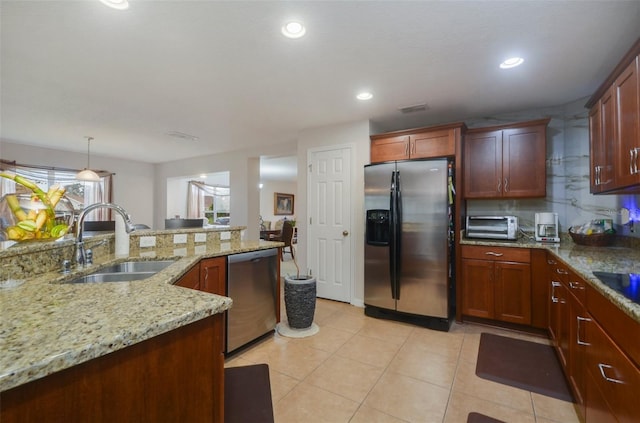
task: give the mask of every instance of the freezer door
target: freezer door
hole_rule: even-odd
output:
[[[400,240],[399,294],[397,300],[397,311],[421,315],[448,318],[448,256],[447,252],[448,210],[448,198],[447,187],[448,175],[447,160],[429,160],[427,161],[410,161],[397,163],[402,209],[402,229]]]
[[[364,286],[365,304],[395,311],[395,301],[392,296],[393,287],[390,272],[390,252],[389,239],[380,226],[371,222],[366,230],[376,230],[378,234],[366,234],[364,253],[365,259]],[[365,214],[373,219],[383,219],[390,214],[390,199],[391,181],[395,166],[394,162],[365,166]],[[386,238],[388,242],[381,242]],[[387,219],[387,225],[391,222]]]

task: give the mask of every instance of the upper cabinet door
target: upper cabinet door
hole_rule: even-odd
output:
[[[409,146],[409,135],[404,135],[402,136],[391,136],[393,137],[375,139],[371,141],[370,149],[370,159],[371,163],[376,163],[399,160],[409,159],[410,155]]]
[[[441,130],[422,133],[410,136],[410,156],[412,159],[419,158],[428,158],[454,156],[455,154],[455,131],[452,129],[444,129],[446,130]]]
[[[640,183],[640,165],[638,157],[640,153],[640,106],[639,77],[638,66],[639,56],[633,61],[616,80],[613,87],[615,97],[616,118],[615,122],[616,142],[614,149],[615,153],[615,185],[621,188]]]
[[[466,198],[494,198],[502,196],[502,131],[498,131],[480,132],[469,134],[465,137],[464,144],[464,191]]]
[[[589,115],[590,149],[590,192],[596,194],[611,189],[614,181],[613,178],[613,150],[611,147],[615,141],[614,124],[615,116],[613,96],[613,90],[609,89],[605,94],[591,109]]]
[[[503,183],[502,187],[503,197],[515,198],[528,197],[546,197],[546,125],[536,125],[536,126],[508,129],[503,131]]]

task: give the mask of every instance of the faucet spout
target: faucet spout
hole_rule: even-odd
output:
[[[78,266],[84,266],[86,263],[86,253],[84,248],[83,235],[83,223],[88,213],[96,209],[103,208],[111,209],[119,213],[123,217],[126,232],[129,233],[135,230],[134,226],[129,215],[124,208],[116,204],[110,203],[95,203],[85,207],[80,213],[76,225],[75,259]]]

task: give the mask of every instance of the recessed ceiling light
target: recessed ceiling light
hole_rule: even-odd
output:
[[[357,94],[356,98],[363,101],[372,99],[373,97],[372,93],[368,92],[362,92],[358,94]]]
[[[513,58],[509,58],[502,62],[499,66],[502,69],[507,69],[516,67],[520,65],[524,62],[524,59],[520,57],[511,57]]]
[[[109,7],[119,10],[124,10],[128,9],[129,5],[128,0],[98,0],[102,3]]]
[[[306,32],[306,30],[303,24],[296,21],[292,21],[287,23],[283,26],[281,30],[283,35],[289,38],[295,39],[304,36]]]

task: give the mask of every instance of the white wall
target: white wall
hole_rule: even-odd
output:
[[[299,253],[296,255],[301,269],[307,269],[307,245],[308,223],[307,198],[307,172],[299,170],[307,168],[307,155],[309,150],[324,147],[353,145],[354,149],[351,166],[353,175],[351,197],[353,214],[350,234],[354,253],[352,261],[352,271],[354,283],[352,290],[352,304],[359,305],[364,305],[364,169],[364,165],[369,163],[370,150],[369,127],[369,121],[360,121],[350,123],[325,127],[309,129],[301,132],[298,141],[298,197],[301,201],[296,201],[296,211],[297,225],[299,227],[297,248]]]
[[[115,173],[113,180],[113,202],[122,206],[130,213],[134,222],[152,226],[154,222],[154,165],[152,164],[91,154],[91,168],[98,170],[105,170]],[[27,164],[74,169],[81,169],[85,167],[87,158],[86,154],[44,148],[1,141],[0,146],[0,157],[5,160],[14,161],[20,164]]]
[[[297,189],[297,181],[266,181],[262,180],[263,186],[260,192],[260,214],[265,221],[271,221],[271,229],[274,229],[275,221],[279,220],[285,217],[289,220],[295,219],[300,202],[301,201],[305,201],[298,196]],[[294,194],[294,206],[293,215],[289,215],[285,216],[281,215],[274,215],[274,193]]]
[[[179,198],[172,199],[167,197],[168,179],[177,178],[197,174],[215,173],[229,171],[231,226],[246,226],[247,230],[243,234],[244,239],[253,240],[259,239],[260,191],[258,186],[259,182],[259,156],[264,155],[290,155],[291,151],[295,151],[295,143],[291,142],[272,145],[267,145],[263,147],[205,156],[165,163],[156,165],[154,206],[156,210],[155,219],[155,227],[162,228],[169,209],[167,204],[183,200]]]

